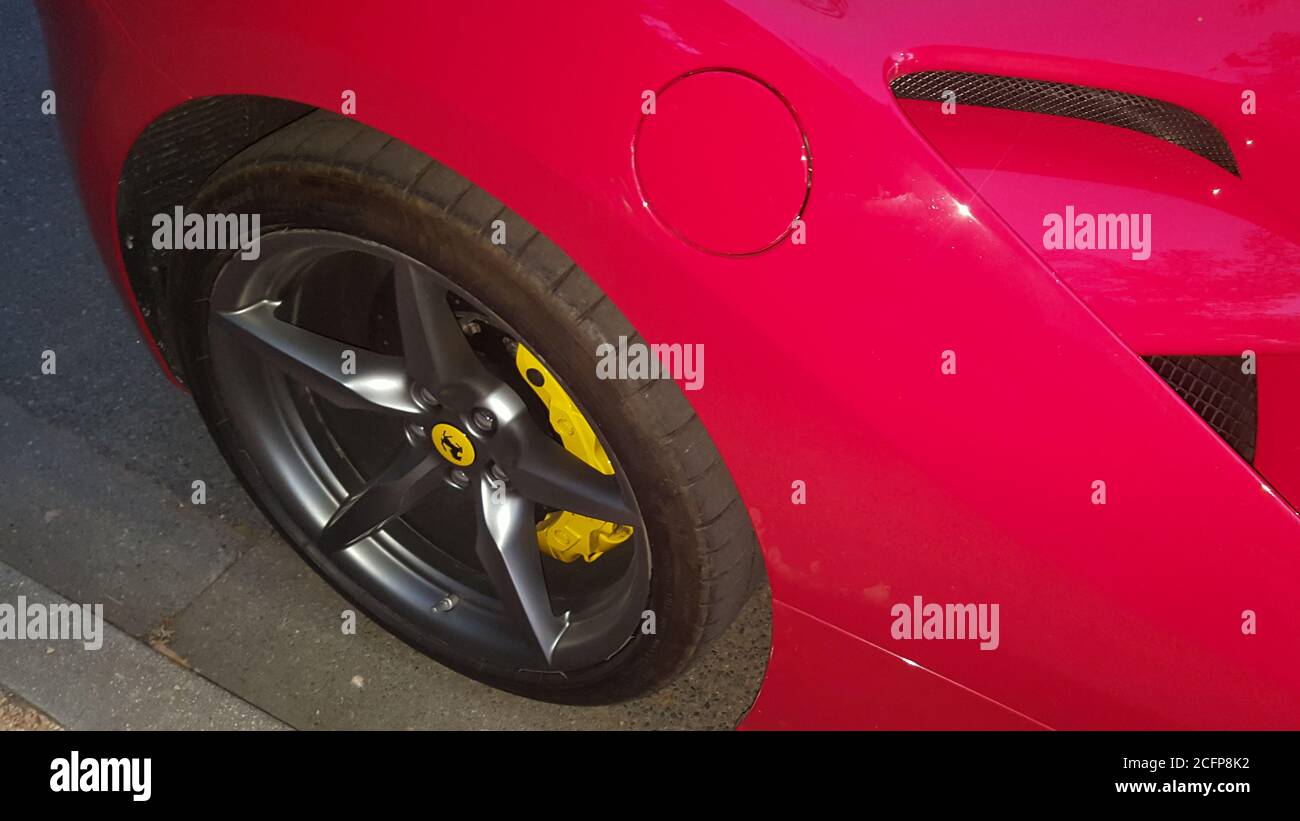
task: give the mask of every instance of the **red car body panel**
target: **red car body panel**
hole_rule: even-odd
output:
[[[480,184],[566,248],[649,340],[703,342],[710,352],[707,388],[688,394],[727,461],[759,532],[773,591],[773,646],[766,681],[743,727],[1300,728],[1300,519],[1273,486],[1300,498],[1300,290],[1292,135],[1300,131],[1300,20],[1288,3],[1139,4],[1003,2],[998,14],[972,3],[874,4],[852,0],[637,0],[572,7],[518,2],[501,6],[397,0],[381,3],[265,1],[243,14],[218,4],[179,5],[152,0],[93,0],[80,15],[61,13],[41,3],[68,141],[96,239],[131,303],[116,239],[117,184],[131,143],[154,118],[189,98],[221,94],[273,95],[337,111],[343,89],[357,92],[356,118],[407,142]],[[643,205],[631,157],[644,94],[694,70],[722,67],[753,75],[786,99],[804,128],[814,166],[804,245],[785,240],[759,255],[721,256],[680,241]],[[1143,135],[1040,115],[985,110],[944,122],[929,103],[898,103],[887,84],[897,73],[951,68],[1084,84],[1163,99],[1204,115],[1222,131],[1240,162],[1240,178],[1171,148],[1156,170],[1121,149]],[[1147,353],[1232,354],[1260,352],[1260,477],[1138,358]],[[1143,268],[1126,257],[1043,251],[1042,215],[1072,203],[1085,210],[1153,213],[1153,255]],[[925,601],[998,603],[1002,644],[993,652],[968,641],[902,641],[891,638],[892,603]],[[699,106],[694,114],[707,152],[722,133],[745,155],[745,122]],[[708,162],[695,157],[677,173],[660,165],[656,184],[708,191]],[[722,237],[751,235],[748,210],[721,206],[713,215]],[[1258,114],[1241,113],[1242,89],[1257,92]],[[793,481],[807,482],[807,504],[792,504]],[[1244,610],[1257,613],[1258,633],[1242,633]],[[957,374],[941,373],[943,352],[956,352]],[[1097,479],[1109,489],[1105,506],[1090,502]],[[754,175],[774,174],[754,151]]]

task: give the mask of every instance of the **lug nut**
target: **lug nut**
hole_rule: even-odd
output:
[[[475,427],[479,429],[481,432],[488,433],[494,430],[496,425],[496,421],[494,415],[488,410],[482,408],[478,408],[473,411],[471,419]]]
[[[454,484],[461,487],[466,487],[469,483],[469,477],[466,471],[459,468],[455,468],[450,471],[450,476]]]
[[[447,612],[454,608],[459,603],[459,597],[455,594],[447,594],[432,607],[433,613],[442,613]]]

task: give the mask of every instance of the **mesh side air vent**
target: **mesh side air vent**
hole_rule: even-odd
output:
[[[958,105],[964,104],[1077,118],[1138,131],[1179,146],[1205,158],[1234,174],[1239,175],[1234,155],[1222,134],[1204,117],[1174,104],[1128,93],[1063,83],[958,71],[924,71],[898,76],[890,84],[896,98],[943,101],[945,91],[954,91]]]
[[[1144,358],[1156,371],[1224,440],[1248,462],[1252,462],[1255,454],[1257,430],[1257,392],[1255,375],[1241,373],[1242,359],[1235,357],[1152,356]]]

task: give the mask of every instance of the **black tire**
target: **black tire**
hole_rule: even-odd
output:
[[[621,651],[595,665],[559,676],[493,666],[470,646],[451,644],[409,622],[379,599],[314,557],[309,537],[291,521],[229,419],[228,405],[209,358],[208,301],[216,276],[231,252],[191,251],[176,255],[171,335],[181,353],[186,378],[204,418],[227,461],[256,502],[285,537],[335,588],[388,630],[441,663],[488,684],[532,698],[572,704],[608,704],[647,693],[679,675],[730,624],[763,574],[751,521],[724,462],[678,386],[670,380],[604,381],[596,379],[597,345],[640,337],[619,310],[564,252],[485,191],[404,144],[346,118],[317,111],[275,133],[233,158],[210,178],[188,208],[193,213],[260,213],[264,233],[280,227],[336,230],[387,246],[435,268],[508,322],[566,385],[604,439],[634,493],[645,523],[651,568],[647,608],[655,612],[656,632],[637,631]],[[494,245],[487,239],[497,218],[507,225],[506,245]]]

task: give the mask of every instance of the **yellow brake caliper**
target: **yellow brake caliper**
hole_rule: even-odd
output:
[[[614,474],[613,466],[590,425],[573,401],[538,359],[520,344],[516,353],[516,367],[547,408],[551,425],[559,434],[564,447],[592,467],[608,475]],[[632,535],[632,528],[566,511],[555,511],[546,515],[537,526],[538,543],[542,552],[565,563],[581,558],[586,562],[593,562],[605,552],[625,541]]]

